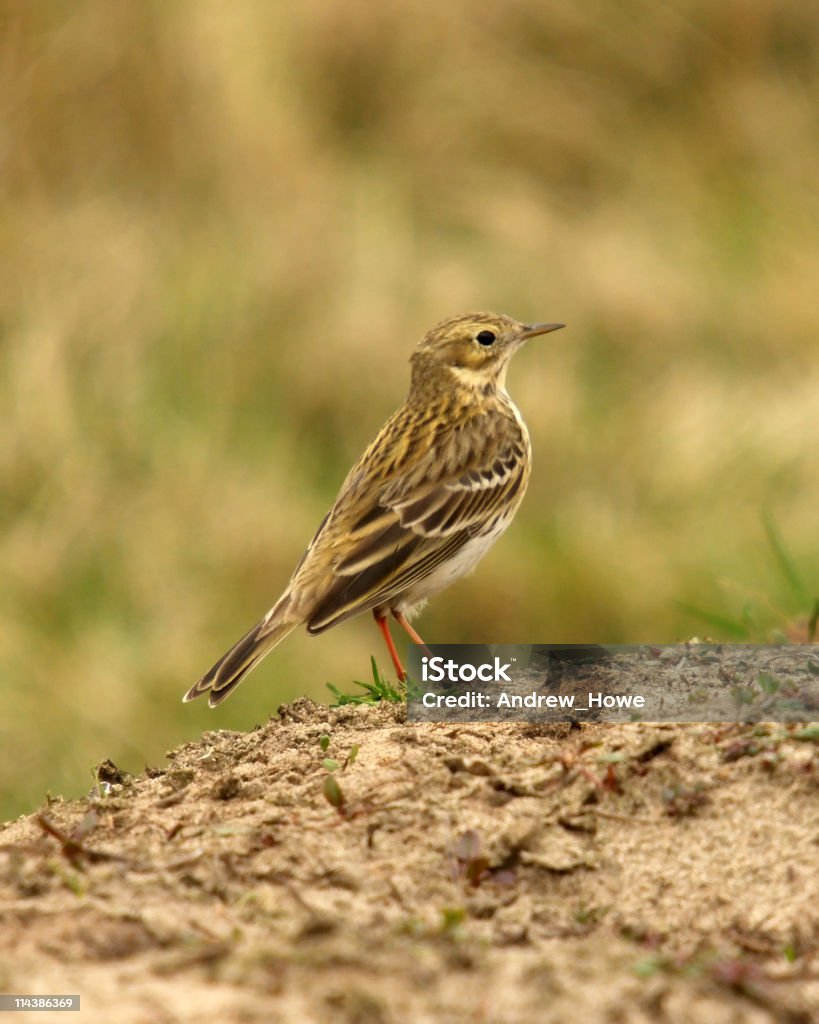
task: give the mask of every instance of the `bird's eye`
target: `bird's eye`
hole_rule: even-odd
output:
[[[490,330],[482,330],[477,334],[476,339],[480,344],[487,347],[492,345],[496,340],[496,334]]]

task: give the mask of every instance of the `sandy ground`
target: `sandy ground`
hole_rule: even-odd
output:
[[[0,828],[0,992],[80,993],[83,1010],[68,1020],[153,1024],[178,1021],[492,1022],[683,1022],[808,1024],[819,1019],[819,727],[802,725],[408,724],[401,704],[329,709],[304,699],[250,734],[213,731],[169,754],[169,767],[125,778],[109,762],[99,770],[103,786],[86,800],[54,803]],[[25,1020],[55,1020],[54,1014],[33,1012]]]

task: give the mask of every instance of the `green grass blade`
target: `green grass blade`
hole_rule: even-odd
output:
[[[747,626],[729,618],[684,602],[676,602],[676,607],[695,618],[707,624],[715,629],[738,639],[747,639],[749,634]]]
[[[768,542],[781,571],[800,603],[804,605],[808,600],[806,589],[795,564],[785,545],[781,534],[771,514],[767,511],[762,513],[762,521]]]

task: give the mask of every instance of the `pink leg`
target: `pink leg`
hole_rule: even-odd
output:
[[[398,677],[399,681],[404,682],[406,678],[406,673],[401,662],[396,648],[390,632],[386,616],[374,610],[373,614],[375,621],[379,628],[387,645],[390,655]]]
[[[428,656],[431,656],[431,653],[418,633],[411,625],[403,613],[393,610],[392,614],[401,627],[406,631],[414,643],[421,646]]]

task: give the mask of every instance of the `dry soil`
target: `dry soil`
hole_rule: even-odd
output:
[[[82,801],[57,801],[0,829],[0,992],[80,993],[83,1021],[137,1024],[280,1021],[403,1022],[707,1022],[711,1024],[808,1024],[819,1019],[819,727],[807,725],[730,725],[407,723],[403,705],[327,708],[302,699],[250,734],[215,731],[168,754],[169,765],[133,779],[104,763],[98,788]],[[24,1019],[54,1021],[54,1015],[34,1012]]]

